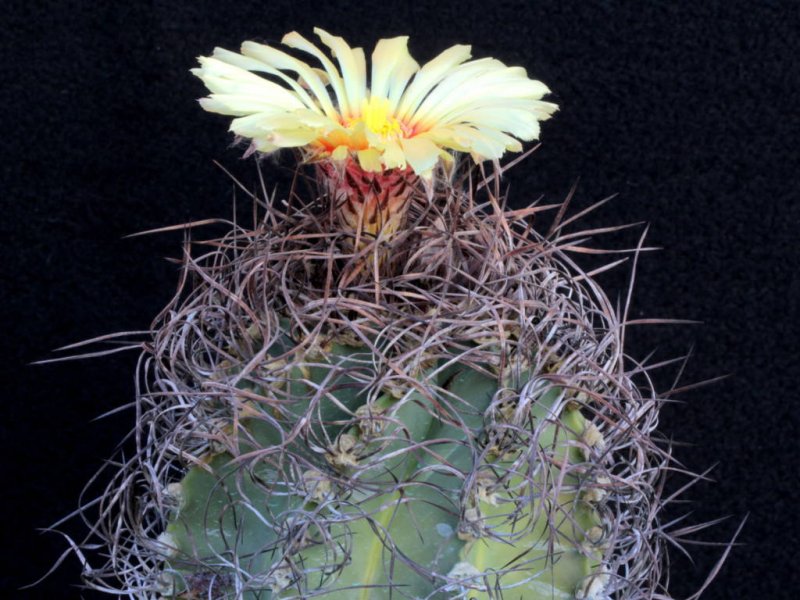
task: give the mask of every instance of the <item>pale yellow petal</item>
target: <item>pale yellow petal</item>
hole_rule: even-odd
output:
[[[332,55],[336,58],[339,65],[352,117],[357,116],[357,112],[366,94],[366,62],[363,48],[351,48],[341,37],[333,36],[321,28],[315,28],[314,31],[323,43],[330,48]]]
[[[331,153],[331,158],[334,160],[343,160],[347,158],[349,154],[349,147],[345,145],[338,145]]]
[[[395,140],[387,140],[383,145],[383,150],[382,159],[386,169],[391,169],[395,168],[404,169],[407,167],[407,163],[405,155],[399,143]]]
[[[283,109],[278,108],[266,98],[259,96],[249,96],[225,94],[211,94],[209,97],[200,99],[199,103],[206,111],[233,116],[242,116],[257,113],[270,113],[277,114],[283,112]]]
[[[207,88],[214,94],[233,96],[250,96],[254,98],[260,98],[271,103],[274,107],[284,110],[306,108],[304,104],[292,93],[275,84],[263,80],[259,82],[245,81],[234,81],[206,75],[203,80]]]
[[[210,92],[218,94],[237,95],[268,96],[274,98],[275,105],[283,109],[298,108],[303,106],[298,98],[296,103],[286,96],[289,92],[277,85],[262,79],[261,81],[251,80],[226,78],[206,73],[203,77],[203,82]]]
[[[488,129],[480,129],[466,125],[458,125],[451,128],[453,132],[453,140],[472,154],[476,161],[498,159],[504,154],[506,150],[519,151],[522,147],[519,141],[499,131]],[[448,146],[448,137],[439,137],[439,141],[443,146]]]
[[[399,119],[404,119],[411,116],[428,93],[450,70],[470,57],[471,47],[463,45],[456,45],[444,51],[422,67],[406,90],[401,99],[395,116]]]
[[[541,119],[531,110],[503,108],[501,104],[495,107],[486,107],[462,113],[458,116],[457,122],[471,124],[481,129],[488,128],[509,133],[517,138],[528,141],[537,139],[540,131],[539,123]]]
[[[270,143],[283,148],[304,146],[317,139],[316,133],[313,129],[305,128],[299,128],[295,129],[274,129],[267,138]]]
[[[470,139],[460,132],[455,130],[453,126],[443,126],[431,130],[417,136],[421,138],[429,139],[441,147],[460,152],[469,152]]]
[[[265,139],[271,129],[270,120],[273,115],[269,114],[249,114],[249,115],[238,118],[232,120],[229,130],[241,136],[256,139],[262,138]]]
[[[383,170],[383,165],[381,161],[380,153],[375,148],[370,148],[357,151],[358,160],[361,167],[364,171],[373,172],[379,172]]]
[[[355,93],[349,96],[352,106],[360,106],[362,101],[368,97],[366,65],[366,61],[364,49],[359,47],[352,50],[355,57],[356,64],[358,68],[358,81],[356,86],[354,89]]]
[[[511,73],[508,68],[495,72],[486,72],[460,84],[449,91],[448,96],[429,98],[411,120],[412,125],[418,122],[430,123],[444,120],[459,112],[482,106],[494,106],[499,110],[502,105],[524,105],[524,102],[529,102],[531,107],[545,94],[549,91],[541,82],[523,79],[517,74]]]
[[[338,124],[324,116],[309,110],[298,110],[296,111],[279,113],[271,115],[272,123],[274,128],[287,128],[292,129],[302,127],[312,129],[317,132],[318,137],[334,129]]]
[[[436,164],[439,158],[440,148],[433,141],[418,136],[413,138],[401,139],[400,143],[408,163],[415,172],[420,175],[431,170]]]
[[[327,72],[323,69],[316,67],[310,67],[311,71],[313,71],[319,77],[321,82],[325,85],[330,85],[330,81]],[[301,78],[301,84],[303,84],[303,80]]]
[[[395,100],[392,104],[392,110],[396,109],[396,99],[400,97],[412,75],[419,70],[419,65],[411,56],[408,50],[408,36],[401,36],[389,39],[382,39],[377,42],[371,58],[371,69],[370,92],[373,97],[384,97],[390,99],[390,91],[395,90]]]
[[[314,100],[298,82],[288,76],[278,69],[269,64],[257,59],[220,48],[215,48],[213,57],[243,69],[253,72],[263,72],[281,79],[298,97],[305,105],[308,109],[322,112],[318,102]]]
[[[555,104],[550,102],[539,101],[535,102],[534,111],[540,121],[544,121],[549,119],[554,113],[558,111],[559,107]]]
[[[314,95],[316,99],[316,103],[326,115],[333,118],[337,114],[326,87],[326,80],[321,79],[317,71],[305,63],[277,49],[250,41],[245,41],[241,47],[242,54],[253,59],[270,66],[279,71],[287,71],[294,72]],[[299,81],[295,85],[303,87]]]
[[[279,147],[271,143],[264,139],[251,139],[251,145],[255,147],[256,150],[262,153],[270,153],[280,149]]]
[[[328,76],[330,84],[333,88],[336,96],[340,114],[350,115],[350,108],[341,77],[333,63],[319,48],[297,32],[290,32],[283,37],[282,42],[283,44],[310,54],[319,60],[323,66]]]
[[[231,123],[230,130],[240,136],[250,138],[258,142],[263,142],[278,147],[293,147],[304,146],[320,137],[320,128],[307,125],[304,121],[305,117],[301,114],[287,113],[278,114],[272,113],[262,113],[260,114],[253,114],[235,119]]]
[[[297,118],[300,123],[317,129],[324,134],[329,132],[335,128],[340,126],[338,121],[312,111],[300,110],[292,111],[292,115]]]
[[[448,105],[460,98],[461,89],[473,87],[475,78],[491,69],[495,69],[504,66],[501,62],[491,58],[484,58],[462,64],[454,68],[425,98],[413,115],[407,122],[412,126],[425,118],[430,111],[442,105]]]
[[[388,83],[388,93],[387,97],[390,103],[391,110],[396,114],[399,105],[408,86],[408,82],[419,72],[419,66],[414,60],[401,62],[397,64]]]
[[[210,57],[200,57],[201,68],[191,70],[197,76],[202,79],[204,83],[212,93],[239,95],[265,96],[278,107],[286,109],[305,108],[304,104],[297,95],[275,83],[267,80],[246,70]]]

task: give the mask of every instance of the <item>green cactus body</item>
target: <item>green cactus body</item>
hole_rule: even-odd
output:
[[[281,363],[284,379],[277,378],[270,389],[240,383],[242,389],[278,400],[280,408],[248,402],[240,413],[237,448],[206,454],[172,491],[180,500],[161,541],[171,548],[165,570],[171,589],[163,590],[166,597],[235,597],[237,592],[226,576],[229,562],[253,576],[240,593],[243,598],[322,598],[331,600],[401,598],[573,598],[585,580],[600,569],[600,556],[587,541],[587,532],[601,524],[592,504],[581,497],[579,477],[552,465],[584,462],[578,444],[587,423],[577,408],[566,408],[563,389],[551,386],[529,408],[521,434],[509,425],[520,402],[497,404],[499,381],[490,371],[453,363],[424,368],[404,386],[382,389],[371,402],[358,376],[372,356],[367,348],[334,343],[310,360]],[[313,414],[318,418],[301,439],[286,441],[293,422]],[[304,462],[287,473],[279,452],[288,452]],[[286,337],[265,356],[286,356]],[[537,464],[537,452],[547,452],[549,460]],[[525,444],[538,448],[526,453]]]

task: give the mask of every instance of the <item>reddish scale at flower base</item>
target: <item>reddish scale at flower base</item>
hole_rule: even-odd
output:
[[[422,189],[421,179],[410,166],[385,169],[379,161],[370,162],[367,157],[371,154],[369,136],[374,141],[399,143],[421,133],[422,127],[413,127],[391,116],[389,99],[372,96],[362,100],[359,114],[349,119],[342,118],[341,124],[344,130],[336,130],[312,144],[309,161],[315,162],[317,178],[326,194],[333,204],[343,230],[353,232],[360,238],[365,235],[375,239],[379,234],[386,240],[402,225],[411,196]],[[346,157],[337,161],[332,157],[342,155]]]
[[[403,169],[393,169],[377,172],[365,171],[353,158],[347,158],[343,165],[327,160],[316,163],[317,177],[334,205],[341,224],[344,230],[356,232],[359,236],[365,234],[372,237],[389,236],[401,227],[411,196],[422,188],[420,179],[410,167]]]

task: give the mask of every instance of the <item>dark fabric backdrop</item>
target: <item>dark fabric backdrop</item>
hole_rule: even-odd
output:
[[[216,45],[234,49],[245,38],[275,43],[293,28],[307,34],[318,24],[369,50],[377,38],[410,33],[412,53],[422,62],[454,43],[473,43],[475,57],[490,55],[524,67],[552,88],[562,111],[543,127],[542,148],[507,177],[517,206],[542,195],[552,201],[562,198],[579,177],[576,210],[616,192],[616,200],[582,220],[587,227],[642,221],[651,223],[648,244],[664,248],[641,258],[632,316],[692,319],[703,324],[631,329],[630,354],[665,358],[693,351],[682,382],[691,383],[730,373],[725,381],[687,393],[663,411],[662,432],[680,442],[676,456],[693,471],[714,467],[712,479],[688,492],[692,503],[672,512],[693,511],[690,523],[731,516],[700,539],[724,543],[749,513],[740,541],[704,598],[794,598],[798,587],[797,499],[798,433],[797,393],[798,247],[798,32],[800,5],[797,1],[561,2],[451,0],[407,2],[210,1],[88,2],[6,0],[0,18],[3,34],[1,62],[2,152],[2,279],[3,345],[0,438],[3,444],[0,597],[95,598],[78,588],[80,565],[72,556],[36,590],[16,590],[43,574],[66,546],[63,538],[35,532],[75,509],[82,486],[112,453],[133,421],[131,410],[94,422],[96,416],[133,400],[134,354],[33,368],[29,362],[49,357],[54,347],[110,332],[145,329],[175,289],[177,268],[161,258],[180,254],[180,234],[124,239],[126,234],[190,220],[231,215],[233,185],[211,161],[217,160],[248,184],[255,180],[254,164],[230,146],[226,119],[204,113],[194,101],[205,90],[187,71]],[[673,592],[683,598],[699,587],[721,553],[719,546],[694,547],[694,565],[674,551]],[[623,269],[600,277],[612,298],[623,296],[630,272]],[[595,242],[597,246],[618,247],[635,242],[636,233]],[[77,522],[62,527],[76,537],[84,530]]]

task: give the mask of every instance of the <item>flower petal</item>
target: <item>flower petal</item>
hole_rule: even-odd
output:
[[[366,96],[366,63],[363,48],[351,48],[341,37],[333,36],[319,27],[313,30],[323,43],[330,48],[333,56],[337,59],[343,79],[351,116],[356,116],[362,101]]]
[[[306,108],[320,112],[319,104],[294,80],[269,64],[259,60],[220,48],[215,48],[212,57],[245,70],[253,72],[264,72],[280,79],[291,88],[301,101],[305,104]]]
[[[199,100],[202,107],[207,111],[226,115],[237,116],[243,116],[255,113],[267,113],[278,114],[284,112],[266,98],[258,96],[225,94],[212,94],[208,97]]]
[[[407,167],[407,162],[406,157],[399,143],[394,140],[388,140],[383,145],[383,150],[382,159],[386,169],[391,169],[395,168],[404,169]]]
[[[305,146],[317,140],[320,134],[320,125],[318,120],[327,118],[310,111],[297,111],[293,113],[284,113],[266,112],[252,114],[235,119],[231,123],[230,130],[240,136],[252,139],[257,144],[257,148],[262,151],[263,147],[268,146],[272,149]],[[336,125],[328,121],[330,128]]]
[[[389,98],[391,110],[395,111],[397,100],[405,89],[409,80],[419,69],[419,65],[411,56],[407,48],[408,36],[402,36],[394,38],[378,40],[371,58],[371,67],[370,90],[371,97]],[[390,96],[390,92],[394,92],[394,102]]]
[[[491,58],[485,58],[461,64],[454,68],[425,98],[413,115],[407,122],[412,126],[425,119],[426,115],[433,109],[442,105],[448,106],[460,97],[457,93],[464,87],[471,86],[475,77],[485,72],[489,69],[504,66],[501,62]]]
[[[442,78],[446,76],[449,70],[468,59],[471,55],[471,46],[463,45],[456,45],[444,51],[422,67],[406,90],[402,97],[395,116],[401,120],[411,116],[428,93]]]
[[[491,129],[479,129],[470,125],[455,125],[432,130],[416,137],[424,137],[432,140],[439,145],[463,152],[469,152],[477,162],[498,159],[504,154],[506,150],[517,151],[521,150],[521,145],[518,140],[499,131]]]
[[[383,169],[383,165],[381,161],[380,154],[377,149],[371,148],[357,151],[358,160],[361,167],[364,171],[373,172],[381,172]]]
[[[211,93],[200,101],[205,110],[235,116],[230,129],[240,136],[252,139],[251,149],[267,152],[283,147],[307,146],[317,158],[328,157],[335,161],[354,156],[365,171],[409,168],[428,181],[440,160],[453,162],[448,150],[469,152],[476,161],[499,158],[507,151],[521,151],[521,140],[538,139],[540,123],[557,111],[557,105],[541,100],[550,90],[541,82],[529,79],[525,70],[491,58],[470,61],[470,46],[459,45],[449,48],[421,67],[408,53],[408,36],[379,40],[374,49],[368,90],[366,61],[362,48],[352,48],[341,38],[316,27],[315,31],[325,48],[318,47],[295,31],[283,36],[284,45],[312,55],[322,64],[320,69],[270,46],[248,41],[242,44],[241,54],[217,48],[211,57],[200,57],[200,67],[191,71],[203,80]],[[325,52],[329,51],[337,61],[338,68]]]
[[[229,130],[239,135],[254,139],[266,138],[266,136],[272,128],[270,122],[271,114],[257,113],[237,118],[232,120]]]
[[[401,139],[400,144],[405,155],[407,161],[416,174],[422,175],[431,171],[438,161],[441,150],[439,146],[429,139],[423,138],[418,136],[413,138]]]
[[[456,87],[452,92],[452,99],[439,101],[437,105],[429,105],[422,107],[412,120],[411,124],[426,128],[434,123],[449,122],[458,118],[460,114],[479,108],[491,107],[500,113],[505,107],[526,109],[533,114],[539,114],[543,107],[538,106],[540,99],[547,88],[540,82],[528,80],[521,81],[516,77],[506,77],[501,72],[477,77]]]
[[[249,41],[245,41],[240,48],[243,55],[280,71],[290,71],[296,73],[307,88],[311,90],[316,98],[316,102],[328,117],[334,118],[337,114],[326,87],[327,75],[324,81],[314,68],[280,50],[261,44]],[[303,85],[298,82],[294,82],[293,89],[295,84],[302,89]]]
[[[223,94],[262,97],[272,102],[275,106],[285,109],[305,108],[305,105],[296,94],[274,83],[243,69],[216,59],[207,57],[200,57],[201,68],[192,69],[192,72],[201,79],[212,93]]]
[[[350,114],[350,108],[345,90],[343,84],[341,76],[332,62],[318,47],[296,32],[290,32],[283,37],[282,42],[285,45],[308,53],[318,59],[323,66],[328,76],[329,81],[335,92],[339,108],[341,114]]]
[[[537,139],[540,131],[539,123],[542,119],[529,109],[511,109],[499,110],[494,107],[484,107],[459,114],[457,119],[452,119],[442,123],[443,126],[453,122],[473,125],[481,129],[489,128],[509,133],[517,138],[527,141]]]
[[[345,145],[340,145],[335,148],[331,153],[331,159],[336,160],[343,160],[347,158],[350,150],[349,146]]]

